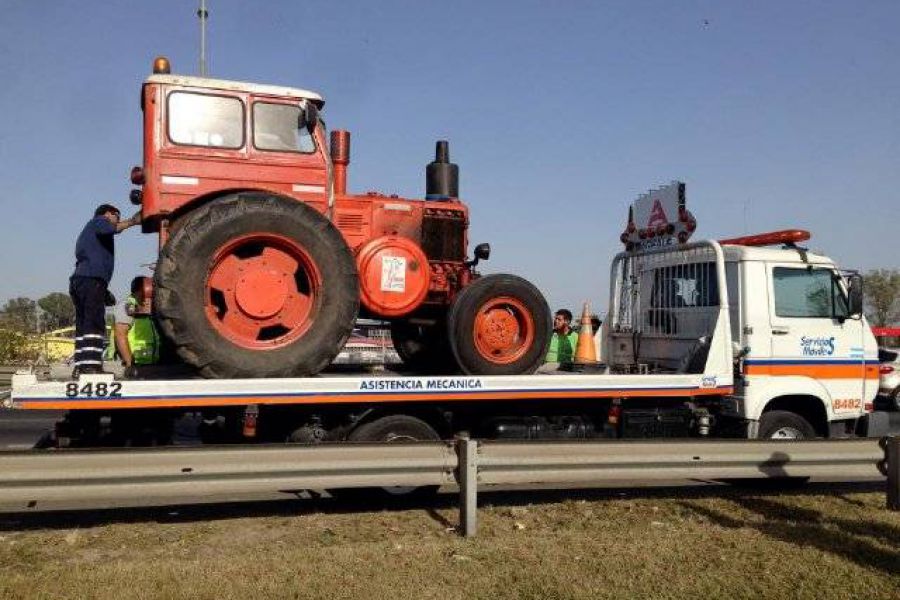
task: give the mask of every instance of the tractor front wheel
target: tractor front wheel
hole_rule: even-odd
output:
[[[455,299],[450,309],[448,324],[448,336],[453,353],[459,366],[464,373],[474,375],[515,375],[532,373],[543,363],[550,339],[551,325],[550,310],[544,297],[536,287],[521,277],[505,274],[495,274],[480,278],[462,290]]]

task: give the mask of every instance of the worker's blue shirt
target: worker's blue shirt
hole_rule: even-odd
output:
[[[104,279],[108,284],[112,277],[114,266],[114,236],[117,228],[103,216],[97,216],[87,223],[77,239],[75,251],[76,261],[74,276],[80,276]]]

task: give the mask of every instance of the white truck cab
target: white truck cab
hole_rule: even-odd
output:
[[[726,270],[734,270],[735,289],[729,292],[734,298],[732,331],[742,351],[736,396],[739,410],[762,437],[806,437],[810,434],[836,436],[853,433],[857,422],[873,411],[879,380],[877,344],[859,304],[854,307],[848,291],[861,284],[858,277],[844,277],[830,258],[795,247],[775,248],[725,244]]]
[[[711,382],[721,382],[726,371],[733,372],[732,393],[723,397],[715,412],[721,424],[730,419],[749,437],[793,439],[875,434],[886,426],[882,414],[872,416],[879,375],[876,341],[861,310],[860,276],[842,274],[831,259],[797,246],[811,236],[803,230],[788,230],[741,238],[671,245],[622,253],[614,259],[611,277],[610,313],[601,341],[611,373],[701,373]]]

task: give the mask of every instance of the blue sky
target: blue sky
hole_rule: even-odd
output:
[[[864,269],[898,266],[900,118],[900,3],[895,1],[835,2],[627,1],[322,2],[209,0],[209,69],[212,76],[309,88],[325,95],[327,125],[353,132],[349,188],[423,197],[425,164],[432,159],[435,139],[449,138],[452,159],[461,166],[460,192],[472,212],[471,242],[491,241],[494,253],[482,272],[516,272],[538,284],[554,308],[592,300],[597,308],[606,307],[609,258],[617,251],[628,204],[645,189],[677,179],[687,182],[688,203],[699,222],[699,236],[715,237],[787,227],[812,229],[811,248],[824,250],[844,266]],[[128,169],[141,161],[139,91],[155,54],[169,56],[175,73],[198,73],[197,0],[123,1],[7,0],[0,2],[0,202],[2,206],[0,299],[67,289],[75,237],[97,203],[111,201],[130,213]],[[113,287],[118,292],[155,257],[155,238],[130,230],[118,238],[118,261]]]

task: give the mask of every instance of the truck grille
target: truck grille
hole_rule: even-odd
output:
[[[456,211],[427,209],[423,217],[422,236],[422,248],[430,261],[448,261],[461,262],[465,260],[466,221],[463,213]]]

